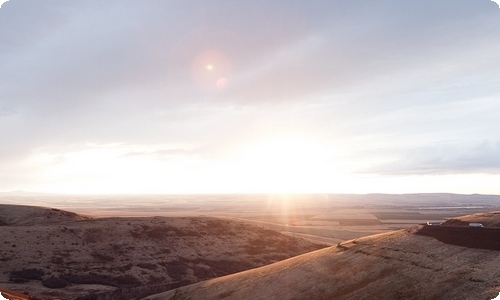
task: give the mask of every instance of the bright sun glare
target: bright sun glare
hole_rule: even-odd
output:
[[[433,191],[442,190],[442,182],[450,183],[447,188],[464,186],[463,194],[495,184],[499,177],[456,175],[441,176],[438,181],[435,177],[412,175],[414,176],[385,178],[371,175],[356,174],[355,167],[344,159],[347,149],[335,149],[332,145],[306,138],[294,137],[282,137],[252,142],[233,155],[220,158],[180,154],[160,156],[154,154],[162,149],[181,148],[177,145],[169,145],[141,147],[121,144],[103,145],[86,145],[85,149],[56,154],[39,152],[26,162],[26,166],[36,166],[29,171],[36,176],[40,176],[44,180],[34,189],[44,192],[90,194],[109,193],[249,193],[326,193],[334,191],[340,193],[365,193],[374,190],[395,193],[400,193],[420,187]]]
[[[55,191],[64,192],[97,193],[119,190],[126,192],[146,192],[157,193],[168,192],[181,193],[254,192],[312,192],[323,186],[330,186],[332,178],[341,178],[341,168],[331,169],[332,164],[328,160],[332,154],[326,145],[306,139],[291,137],[285,137],[251,142],[232,157],[225,157],[221,159],[201,159],[195,156],[158,157],[154,155],[129,155],[129,153],[154,153],[158,149],[137,148],[126,145],[89,146],[86,150],[66,153],[56,156],[41,153],[34,157],[32,162],[45,169],[46,186]]]
[[[253,145],[241,152],[240,159],[240,168],[242,172],[242,176],[246,182],[255,183],[255,189],[267,192],[299,192],[309,190],[321,183],[322,179],[330,177],[336,172],[329,171],[326,160],[329,156],[324,146],[304,139],[296,138],[279,138],[258,143]]]

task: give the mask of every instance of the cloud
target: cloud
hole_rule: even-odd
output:
[[[150,151],[135,151],[127,153],[125,156],[145,156],[149,157],[154,156],[161,158],[165,158],[168,159],[173,157],[197,155],[197,151],[180,148],[175,148],[173,149],[165,149]]]
[[[360,170],[360,173],[372,173],[384,175],[413,175],[417,174],[421,175],[430,174],[478,174],[476,173],[500,175],[500,141],[486,141],[478,144],[465,147],[461,144],[456,143],[436,145],[414,149],[400,149],[400,152],[393,149],[386,151],[384,155],[388,161],[379,165],[375,165],[370,168]]]
[[[0,148],[0,164],[22,162],[41,149],[65,149],[93,143],[152,146],[149,150],[135,152],[156,157],[188,156],[211,160],[233,155],[247,146],[267,138],[286,135],[311,136],[329,145],[334,144],[353,153],[347,160],[357,159],[362,155],[367,162],[408,156],[410,163],[393,172],[451,172],[479,170],[481,157],[458,151],[493,139],[498,129],[500,85],[500,41],[497,30],[500,20],[490,1],[449,0],[439,1],[315,1],[212,1],[208,2],[182,1],[149,2],[131,1],[25,1],[10,1],[0,12],[0,123],[3,142]],[[225,65],[224,86],[214,87],[219,77],[200,83],[200,78],[208,78],[206,66],[210,64],[214,72],[220,68],[220,62]],[[454,157],[436,156],[434,152],[414,149],[427,149],[436,143],[454,153]],[[381,166],[379,173],[389,172],[389,166]],[[381,149],[387,149],[387,156],[379,157]]]
[[[193,15],[189,23],[167,12],[159,13],[164,7],[159,4],[145,6],[131,2],[121,3],[117,14],[114,1],[98,6],[73,3],[50,9],[44,6],[37,7],[37,15],[28,11],[25,22],[32,25],[23,25],[14,20],[8,27],[20,29],[13,41],[6,46],[18,50],[33,48],[28,55],[15,55],[11,67],[26,75],[7,87],[6,96],[16,94],[16,105],[23,105],[38,114],[93,107],[134,107],[137,98],[142,96],[142,108],[164,109],[209,98],[213,101],[228,101],[239,104],[303,101],[312,95],[357,89],[371,82],[411,76],[428,66],[433,66],[438,62],[445,66],[449,49],[464,47],[464,34],[473,37],[477,32],[471,30],[468,22],[477,10],[472,5],[455,9],[439,4],[432,15],[422,9],[423,5],[409,7],[390,2],[354,9],[344,6],[344,11],[349,12],[350,22],[356,25],[339,28],[339,24],[348,21],[335,6],[329,7],[332,13],[319,21],[313,19],[324,8],[317,5],[292,5],[288,9],[261,2],[244,6],[202,5],[196,9],[188,4],[176,3],[178,13]],[[190,69],[192,60],[204,49],[217,49],[232,63],[233,75],[227,79],[227,89],[221,93],[209,94],[195,85]],[[460,15],[462,21],[456,22],[450,10],[462,13],[464,9],[472,9],[470,15]],[[229,9],[244,19],[223,17],[224,11]],[[397,84],[378,83],[379,87],[391,88]],[[254,19],[260,20],[250,26],[244,22]],[[465,51],[463,65],[471,60]],[[133,89],[150,91],[135,95]],[[446,44],[439,40],[444,35],[448,36]],[[386,11],[384,7],[390,7],[399,14]],[[199,26],[203,18],[208,25]],[[427,27],[417,26],[425,20]],[[416,12],[420,18],[411,16]]]

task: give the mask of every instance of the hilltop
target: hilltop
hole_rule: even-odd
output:
[[[10,225],[13,226],[41,225],[56,224],[60,223],[78,221],[91,219],[91,218],[71,212],[54,208],[50,208],[35,206],[16,205],[6,204],[0,204],[0,226]]]
[[[500,212],[489,212],[485,213],[479,213],[468,215],[453,218],[447,221],[442,225],[446,226],[468,226],[469,223],[474,222],[480,223],[486,227],[500,227]]]
[[[433,237],[419,234],[423,230],[432,226],[419,225],[408,229],[359,238],[340,243],[334,246],[305,254],[256,269],[202,282],[145,298],[145,300],[218,299],[387,299],[491,299],[497,296],[500,291],[500,279],[498,275],[498,266],[500,262],[500,251],[465,247],[442,242]],[[496,220],[500,213],[491,213],[460,217],[453,220],[477,222],[480,220],[486,224],[496,224]],[[442,230],[453,229],[452,227],[439,226]],[[480,233],[483,228],[470,228]],[[500,232],[496,232],[498,239]]]

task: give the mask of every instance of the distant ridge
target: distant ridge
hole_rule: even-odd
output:
[[[56,194],[46,193],[36,192],[32,192],[21,190],[15,190],[13,191],[8,191],[0,192],[0,196],[45,196],[54,195]]]
[[[72,221],[86,220],[91,218],[71,212],[54,208],[50,208],[34,206],[15,205],[7,204],[0,204],[0,225],[9,225],[13,226],[20,225],[36,225],[53,224]]]

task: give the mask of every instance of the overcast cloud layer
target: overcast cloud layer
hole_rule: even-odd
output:
[[[18,189],[51,192],[226,192],[273,191],[273,179],[278,190],[295,185],[293,191],[320,192],[404,192],[425,191],[499,193],[500,161],[500,8],[490,0],[357,1],[216,1],[135,1],[11,0],[0,7],[0,192]],[[405,189],[390,189],[398,181]],[[457,178],[464,180],[456,184],[448,182]],[[272,152],[278,148],[290,155]],[[476,182],[467,188],[463,182]],[[284,179],[282,174],[296,174]]]

